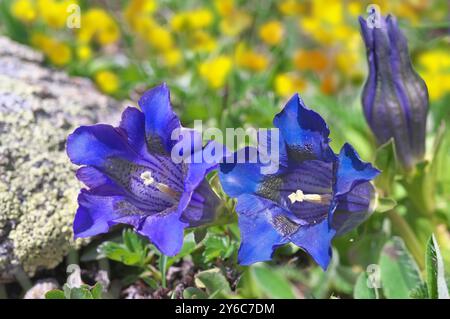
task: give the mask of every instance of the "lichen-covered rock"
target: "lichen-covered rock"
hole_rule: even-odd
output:
[[[39,269],[55,267],[70,249],[80,244],[73,241],[71,225],[76,208],[76,198],[80,185],[74,176],[75,167],[69,161],[65,152],[66,137],[76,126],[101,122],[117,122],[121,107],[118,103],[97,92],[89,80],[77,78],[70,78],[64,73],[47,68],[42,65],[42,55],[32,50],[0,36],[0,283],[13,280],[15,268],[20,267],[31,276]]]

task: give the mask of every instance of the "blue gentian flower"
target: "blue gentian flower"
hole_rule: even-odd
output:
[[[367,56],[369,68],[369,74],[364,87],[362,98],[365,117],[378,142],[383,144],[393,137],[398,158],[405,169],[410,170],[414,165],[423,160],[425,151],[425,144],[426,122],[429,104],[427,87],[424,81],[413,68],[408,51],[407,40],[400,29],[394,16],[381,17],[377,26],[373,26],[361,17],[359,19],[364,40],[367,50]]]
[[[73,164],[84,165],[77,172],[77,177],[90,189],[82,189],[78,197],[79,207],[76,214],[73,226],[75,237],[87,237],[107,232],[111,226],[122,223],[131,225],[139,233],[147,237],[165,255],[172,256],[178,253],[183,243],[183,232],[186,227],[197,226],[213,220],[219,200],[205,179],[205,175],[218,165],[202,162],[198,163],[174,162],[171,157],[171,151],[177,142],[171,139],[172,131],[181,128],[179,119],[171,108],[169,88],[163,84],[146,92],[138,102],[142,112],[138,108],[128,107],[123,113],[119,127],[102,124],[78,127],[67,139],[67,152]],[[193,136],[192,154],[184,154],[185,158],[204,151],[199,134],[186,129]]]
[[[370,181],[380,173],[371,164],[363,162],[351,145],[345,144],[336,156],[329,145],[329,130],[325,122],[319,114],[307,108],[299,96],[295,94],[280,113],[275,116],[273,125],[279,129],[280,142],[279,167],[277,172],[269,174],[262,173],[264,165],[260,159],[260,148],[245,147],[220,164],[219,177],[224,190],[228,195],[238,199],[236,208],[241,236],[241,244],[238,256],[239,262],[244,265],[271,259],[274,250],[281,245],[291,242],[308,252],[323,269],[327,269],[331,256],[330,243],[334,236],[342,234],[354,228],[367,218],[372,210],[371,204],[374,197],[374,189]],[[245,162],[238,163],[238,158],[246,158]]]

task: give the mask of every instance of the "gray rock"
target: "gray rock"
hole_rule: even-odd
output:
[[[78,247],[82,242],[72,240],[72,220],[77,207],[76,198],[81,185],[76,179],[74,173],[76,168],[70,162],[65,152],[66,137],[78,126],[100,122],[117,123],[122,106],[115,101],[99,93],[88,79],[72,78],[63,72],[54,70],[42,65],[42,55],[22,45],[13,42],[0,36],[0,283],[14,280],[14,272],[20,266],[30,277],[41,268],[53,268],[58,264],[72,247]]]

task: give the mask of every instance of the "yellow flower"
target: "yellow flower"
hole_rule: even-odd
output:
[[[275,77],[274,84],[275,93],[279,96],[284,97],[288,97],[295,93],[298,93],[302,91],[306,88],[306,83],[296,75],[291,73],[283,73],[279,74]]]
[[[233,0],[216,0],[215,3],[216,8],[219,14],[223,18],[220,22],[220,29],[223,34],[233,37],[238,35],[250,26],[252,22],[252,17],[243,11],[236,8]]]
[[[199,52],[210,52],[214,50],[217,46],[216,40],[208,33],[204,31],[200,30],[195,32],[194,32],[192,36],[191,41],[192,42],[191,47],[194,51]]]
[[[107,70],[102,70],[104,71],[100,71],[95,74],[95,81],[99,88],[104,92],[109,94],[113,93],[117,91],[119,87],[119,79],[116,75],[116,74],[112,72]]]
[[[234,0],[215,0],[215,6],[218,12],[221,16],[226,17],[231,16],[235,10]]]
[[[276,45],[280,43],[283,37],[284,33],[284,28],[282,24],[278,21],[271,21],[262,25],[259,30],[259,35],[260,37],[266,44],[271,45]]]
[[[248,28],[252,22],[252,18],[246,13],[242,11],[236,11],[232,17],[227,17],[223,19],[220,23],[220,29],[222,33],[228,36],[233,37],[238,35]]]
[[[12,3],[11,8],[11,12],[14,17],[19,20],[25,23],[29,23],[35,21],[35,20],[37,16],[37,11],[34,0],[16,0]]]
[[[134,31],[137,31],[140,20],[148,18],[151,14],[155,12],[157,8],[157,2],[154,0],[131,0],[125,8],[124,13],[125,19]]]
[[[87,45],[85,45],[81,44],[83,45],[78,45],[76,49],[76,52],[79,59],[84,61],[90,59],[92,55],[92,51],[90,47]]]
[[[39,12],[39,14],[43,21],[49,26],[53,28],[62,28],[66,26],[67,19],[71,13],[67,9],[72,5],[77,4],[77,0],[64,0],[60,1],[54,0],[38,0],[37,5]]]
[[[320,72],[326,69],[328,64],[327,57],[321,51],[317,50],[312,50],[308,51],[302,50],[298,50],[294,55],[293,61],[296,68],[302,71],[309,70],[317,72]]]
[[[56,65],[61,66],[65,65],[71,61],[72,55],[71,48],[66,44],[62,42],[52,38],[40,33],[36,33],[31,36],[31,43],[35,46],[42,50],[47,57],[52,63]]]
[[[189,11],[181,12],[174,15],[170,21],[171,26],[173,30],[179,31],[190,30],[195,30],[205,28],[211,25],[213,21],[213,15],[211,11],[207,9],[196,9]]]
[[[304,13],[305,9],[303,5],[297,0],[285,0],[280,2],[278,6],[278,10],[284,15],[289,16],[294,15],[298,15]]]
[[[163,27],[156,24],[154,24],[148,31],[147,38],[148,42],[152,45],[152,47],[159,51],[163,52],[172,49],[174,42],[172,35],[169,30],[168,30]]]
[[[164,64],[169,67],[173,67],[179,64],[182,60],[182,52],[178,49],[171,49],[163,53]]]
[[[223,55],[214,58],[206,61],[200,64],[199,68],[199,72],[202,77],[207,81],[209,86],[215,89],[223,87],[231,70],[232,66],[232,61],[230,57]]]
[[[190,12],[188,16],[188,23],[191,28],[196,29],[204,28],[210,26],[213,21],[213,14],[207,9],[198,9]]]
[[[435,49],[437,50],[428,51],[421,54],[418,58],[418,62],[421,67],[422,71],[420,74],[424,79],[428,87],[429,95],[431,100],[437,100],[450,93],[450,56],[447,51],[440,49]]]
[[[78,40],[83,43],[88,43],[93,40],[98,42],[100,45],[105,46],[113,43],[118,41],[120,37],[120,31],[118,26],[114,19],[105,11],[103,9],[96,8],[90,9],[82,16],[81,27],[78,33]]]
[[[267,67],[269,62],[268,58],[264,55],[247,48],[244,43],[240,43],[237,47],[235,55],[236,64],[240,67],[253,71],[258,72],[265,70]]]

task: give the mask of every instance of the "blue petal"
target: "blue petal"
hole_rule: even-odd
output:
[[[288,147],[288,152],[290,156],[297,160],[316,159],[330,160],[333,159],[333,154],[328,144],[330,139],[328,137],[330,132],[323,118],[317,113],[307,108],[298,94],[295,94],[288,102],[282,111],[276,115],[273,122],[276,127],[280,129],[282,135]]]
[[[174,143],[171,138],[171,135],[174,130],[180,128],[180,122],[177,116],[173,111],[170,102],[170,93],[167,85],[164,83],[143,94],[138,103],[145,115],[145,128],[148,146],[155,152],[166,152],[170,153],[172,147]]]
[[[239,197],[236,209],[238,213],[238,222],[241,234],[241,244],[238,255],[239,264],[248,265],[257,262],[270,260],[275,249],[289,241],[283,235],[276,230],[272,222],[273,214],[279,214],[284,213],[282,209],[273,204],[269,201],[259,197],[246,194]]]
[[[184,230],[189,224],[180,221],[180,216],[177,209],[171,211],[169,210],[163,213],[150,216],[146,218],[138,232],[143,235],[148,237],[153,244],[165,255],[169,256],[173,256],[179,253],[183,244]]]
[[[67,143],[67,152],[69,157],[74,164],[85,165],[102,166],[107,158],[112,157],[118,157],[132,161],[136,159],[137,155],[129,146],[125,138],[120,132],[120,131],[109,125],[99,124],[91,126],[82,126],[76,129],[73,133],[68,136]]]
[[[355,150],[350,144],[346,143],[342,148],[339,155],[335,189],[336,196],[345,194],[351,191],[353,187],[361,183],[369,181],[375,178],[380,172],[369,163],[363,162]]]
[[[200,184],[195,190],[187,207],[183,213],[182,219],[189,223],[190,227],[198,226],[207,223],[212,222],[215,218],[217,209],[220,205],[220,201],[216,194],[212,190],[208,182],[204,179]]]
[[[252,147],[247,147],[239,150],[230,156],[224,159],[223,163],[220,164],[219,178],[224,191],[231,197],[237,197],[242,194],[251,194],[256,193],[259,187],[260,183],[264,180],[264,176],[261,171],[264,166],[259,162],[257,149]]]
[[[145,132],[145,116],[141,111],[136,108],[132,107],[128,107],[122,114],[122,118],[119,127],[125,131],[128,141],[129,145],[137,152],[141,155],[145,157],[147,153],[146,137]]]
[[[325,270],[326,270],[330,262],[332,253],[331,246],[331,241],[335,233],[336,232],[329,227],[328,219],[326,218],[315,225],[305,226],[301,226],[296,233],[290,236],[291,241],[303,249]]]
[[[82,190],[78,197],[79,208],[76,213],[73,225],[73,227],[75,238],[82,237],[88,237],[107,232],[112,225],[122,222],[120,219],[125,216],[127,217],[126,223],[136,226],[139,222],[141,218],[142,212],[130,204],[126,213],[120,203],[126,203],[124,196],[99,196],[90,191]],[[118,209],[118,207],[122,207],[122,209]]]
[[[373,202],[375,193],[375,189],[369,181],[356,186],[348,193],[338,197],[338,202],[336,210],[333,215],[332,220],[332,228],[336,230],[336,236],[339,236],[355,228],[368,218],[373,213]]]

